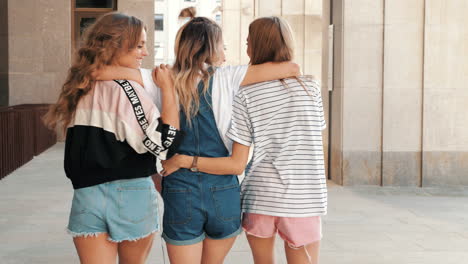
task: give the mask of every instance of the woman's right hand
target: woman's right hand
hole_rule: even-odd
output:
[[[176,155],[171,158],[170,159],[161,161],[161,162],[163,169],[160,173],[163,177],[167,176],[175,172],[181,168],[190,168],[193,157],[185,155],[176,154]]]
[[[174,84],[173,73],[171,67],[167,64],[161,64],[160,66],[155,68],[153,71],[153,80],[157,86],[161,88],[164,91],[166,91],[174,89]]]

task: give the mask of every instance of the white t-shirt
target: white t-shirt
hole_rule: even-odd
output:
[[[247,167],[241,189],[242,193],[242,208],[244,212],[284,217],[302,217],[322,215],[326,214],[327,206],[327,195],[322,138],[322,130],[326,127],[319,84],[311,79],[300,77],[304,86],[294,78],[284,80],[287,85],[285,86],[278,80],[255,84],[241,88],[235,97],[232,124],[227,136],[238,143],[249,146],[253,143],[255,145],[252,159]]]
[[[227,132],[230,126],[232,114],[232,106],[234,98],[247,72],[248,65],[241,65],[239,66],[231,66],[217,67],[213,76],[212,99],[212,103],[213,111],[218,130],[219,133],[227,149],[231,154],[232,146],[232,141],[226,137]],[[151,74],[151,70],[145,69],[140,69],[145,88],[153,99],[153,100],[160,111],[162,106],[161,101],[161,91],[153,82]]]

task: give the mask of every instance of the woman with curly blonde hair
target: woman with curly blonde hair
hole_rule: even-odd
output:
[[[167,68],[163,66],[155,72],[155,80],[161,89],[162,112],[154,105],[151,95],[137,82],[124,80],[108,81],[94,81],[94,73],[105,67],[126,67],[138,70],[144,57],[148,55],[146,48],[146,29],[141,20],[121,13],[110,13],[101,17],[88,29],[82,46],[78,51],[56,104],[52,106],[45,119],[50,128],[59,128],[66,132],[64,168],[66,174],[75,189],[69,219],[68,230],[72,235],[81,263],[115,263],[118,256],[120,263],[144,263],[151,247],[154,233],[159,230],[157,196],[153,181],[150,176],[156,172],[156,158],[165,159],[171,156],[176,149],[180,137],[178,111],[173,83]]]

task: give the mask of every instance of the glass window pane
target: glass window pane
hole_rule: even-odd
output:
[[[91,17],[87,18],[81,18],[80,21],[80,37],[86,29],[88,27],[95,22],[96,18],[94,17]]]
[[[155,14],[154,19],[155,26],[155,30],[159,31],[163,31],[164,29],[164,15],[162,14]]]
[[[114,0],[76,0],[76,8],[114,8]]]

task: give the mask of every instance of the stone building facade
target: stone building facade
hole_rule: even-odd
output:
[[[90,18],[102,13],[114,10],[137,16],[144,21],[148,28],[148,43],[153,43],[154,35],[154,24],[153,20],[154,0],[48,0],[0,0],[0,16],[3,23],[0,23],[0,48],[2,56],[0,60],[0,106],[22,104],[51,103],[56,100],[58,91],[63,83],[67,73],[66,69],[70,67],[74,46],[73,41],[80,26]],[[150,54],[144,61],[144,67],[152,67],[154,63],[153,48],[148,48]]]
[[[468,114],[468,63],[468,16],[468,2],[463,0],[335,0],[333,4],[332,18],[335,30],[333,89],[331,93],[330,124],[331,165],[330,174],[333,180],[343,185],[352,185],[451,186],[468,186]]]

